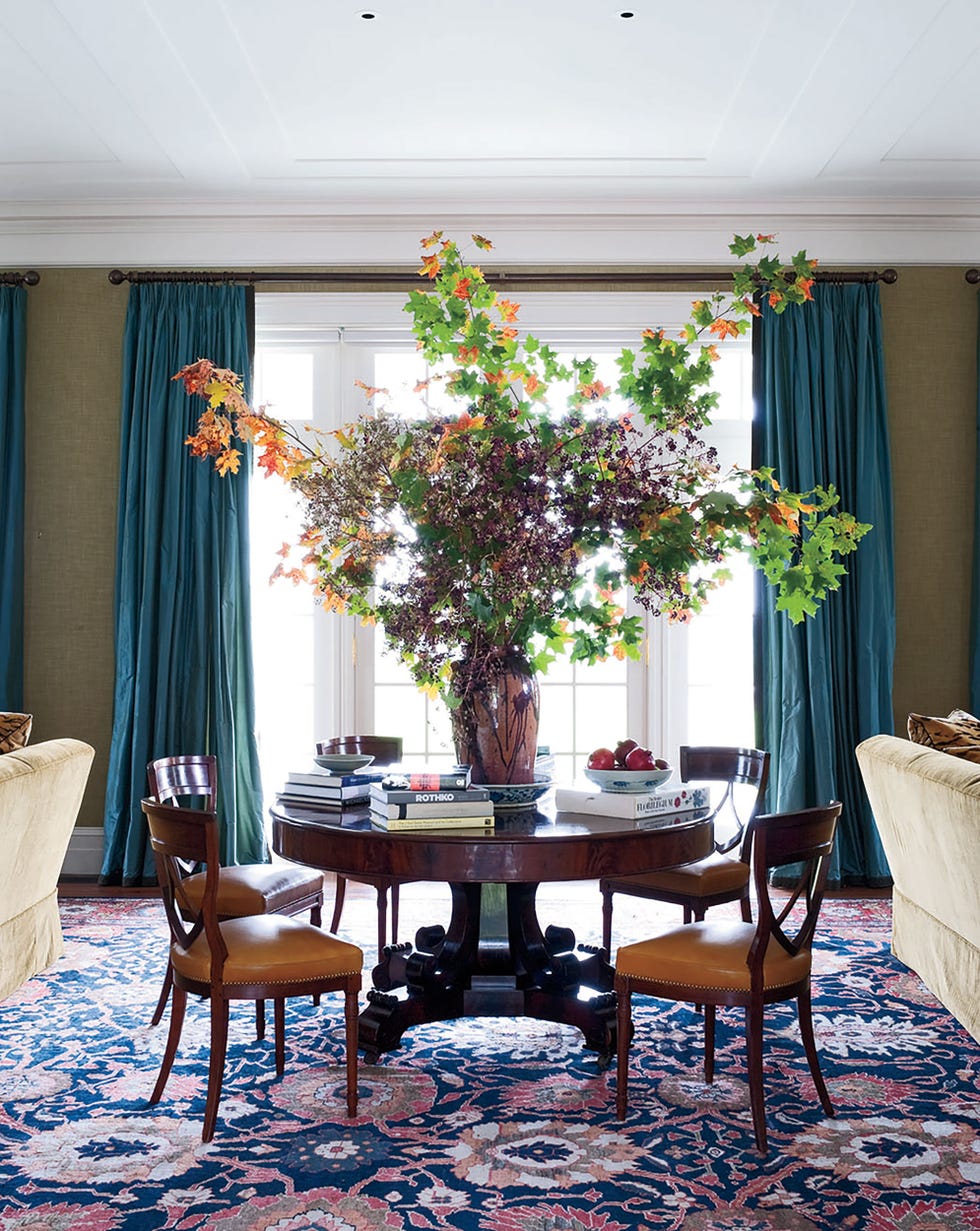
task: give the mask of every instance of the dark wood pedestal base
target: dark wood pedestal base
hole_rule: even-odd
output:
[[[613,970],[605,950],[576,943],[572,929],[561,926],[540,927],[535,906],[537,883],[494,884],[451,883],[452,909],[448,929],[438,925],[420,928],[413,943],[386,947],[373,975],[373,987],[367,994],[368,1005],[359,1018],[359,1046],[370,1064],[383,1052],[398,1049],[404,1031],[420,1023],[475,1016],[524,1016],[573,1025],[583,1033],[585,1047],[596,1052],[602,1068],[616,1051]]]

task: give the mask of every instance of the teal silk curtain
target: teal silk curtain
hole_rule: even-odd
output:
[[[23,706],[24,579],[25,402],[26,312],[27,292],[20,286],[0,286],[0,596],[0,711],[19,712]]]
[[[766,806],[770,810],[793,810],[839,798],[844,806],[830,876],[834,884],[873,885],[890,884],[889,870],[857,767],[854,749],[864,737],[893,731],[892,687],[895,629],[892,500],[878,287],[872,284],[842,285],[823,283],[814,288],[814,302],[777,316],[766,304],[754,330],[758,463],[773,466],[780,483],[794,491],[833,484],[841,495],[841,506],[874,527],[847,561],[848,575],[815,616],[795,627],[776,607],[769,587],[760,586],[757,668],[761,744],[773,754]]]
[[[172,377],[182,366],[203,356],[241,373],[249,373],[248,296],[244,287],[164,284],[132,286],[125,332],[115,610],[116,670],[113,724],[105,815],[105,853],[100,881],[107,884],[140,884],[153,880],[153,863],[140,802],[147,792],[146,763],[159,756],[211,752],[217,756],[223,864],[268,860],[262,820],[262,796],[255,738],[248,563],[248,465],[236,476],[219,477],[210,462],[193,459],[184,443],[206,403],[189,397]]]

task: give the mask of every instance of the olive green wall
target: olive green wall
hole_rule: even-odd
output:
[[[101,825],[112,716],[113,646],[112,613],[122,337],[128,290],[109,284],[106,270],[48,270],[29,292],[27,400],[26,708],[35,714],[35,739],[72,735],[95,745],[97,758],[79,820],[81,826]],[[906,267],[896,285],[881,287],[894,481],[898,634],[894,688],[897,729],[910,710],[937,714],[968,703],[968,627],[970,603],[976,415],[977,292],[965,282],[961,268]]]

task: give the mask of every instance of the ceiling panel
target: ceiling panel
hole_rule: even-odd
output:
[[[134,211],[224,205],[243,210],[390,210],[493,205],[501,211],[678,207],[707,211],[742,200],[893,207],[901,200],[978,196],[980,151],[980,7],[975,0],[824,0],[811,6],[763,0],[738,8],[723,0],[681,6],[674,0],[636,0],[628,22],[605,0],[379,0],[371,22],[346,0],[12,0],[0,7],[1,103],[18,120],[0,129],[0,205],[35,202],[67,211],[95,201]]]

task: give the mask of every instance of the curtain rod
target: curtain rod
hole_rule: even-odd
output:
[[[28,270],[23,272],[6,272],[0,273],[0,285],[21,286],[36,286],[40,280],[40,274],[34,270]]]
[[[306,270],[278,271],[263,270],[259,271],[123,271],[114,268],[107,276],[112,285],[164,282],[189,283],[245,283],[251,285],[264,282],[410,285],[418,287],[426,285],[416,272],[382,269],[375,271],[346,271],[334,269],[319,272]],[[578,272],[567,269],[558,272],[484,270],[487,283],[530,285],[541,283],[574,282],[588,284],[614,283],[639,287],[673,284],[731,282],[733,274],[723,271],[687,271],[639,270],[598,272],[593,270]],[[880,271],[820,271],[815,273],[815,281],[837,283],[896,283],[899,273],[891,267]]]

